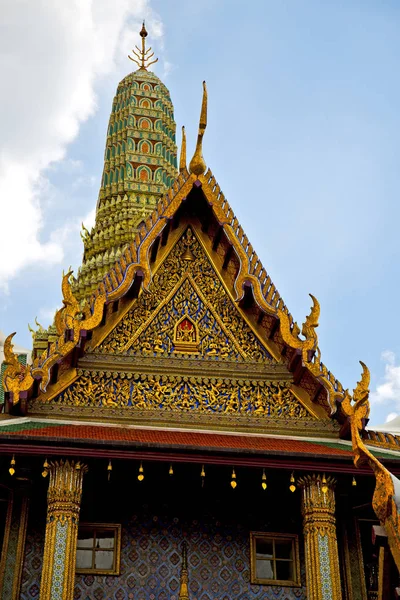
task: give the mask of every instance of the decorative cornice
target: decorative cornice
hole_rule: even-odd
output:
[[[218,360],[213,357],[204,356],[200,359],[195,356],[185,355],[178,357],[169,354],[153,356],[104,354],[89,353],[79,360],[78,367],[82,372],[87,370],[102,371],[111,371],[119,373],[163,374],[176,375],[186,377],[229,378],[232,382],[242,379],[269,381],[292,381],[292,376],[284,364],[279,364],[263,362],[258,363],[244,359],[240,361]]]

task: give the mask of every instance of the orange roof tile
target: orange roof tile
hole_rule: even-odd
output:
[[[63,440],[93,442],[109,442],[113,444],[132,444],[153,446],[190,448],[214,450],[224,450],[273,453],[300,454],[309,454],[323,456],[333,456],[352,457],[352,450],[334,442],[313,442],[283,438],[277,438],[257,436],[236,435],[166,430],[155,430],[87,425],[74,425],[37,422],[16,426],[9,426],[0,428],[0,443],[3,435],[8,436],[62,441]]]

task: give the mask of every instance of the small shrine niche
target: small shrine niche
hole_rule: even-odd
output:
[[[192,353],[199,354],[199,332],[196,323],[190,319],[191,318],[186,315],[176,323],[174,330],[174,352],[187,354]]]

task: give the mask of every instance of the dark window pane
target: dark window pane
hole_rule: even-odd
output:
[[[276,539],[275,542],[275,558],[293,559],[292,552],[293,544],[291,540]]]
[[[294,580],[293,573],[293,563],[290,561],[281,561],[277,560],[276,563],[276,567],[277,579],[280,580]]]
[[[96,533],[96,548],[102,548],[106,549],[113,548],[114,546],[114,538],[115,532],[111,530],[98,530]]]
[[[257,560],[256,563],[256,575],[257,579],[274,579],[273,566],[273,565],[272,561],[268,560]]]
[[[109,570],[113,568],[114,562],[114,553],[111,551],[104,551],[100,550],[95,552],[95,568],[103,570]]]
[[[80,548],[93,548],[94,540],[94,535],[93,531],[85,530],[79,530],[78,536],[77,547]]]
[[[260,538],[256,538],[256,550],[257,558],[265,557],[266,558],[272,558],[273,556],[273,545],[271,540],[262,539]]]
[[[93,554],[92,550],[79,550],[78,548],[77,552],[76,563],[76,568],[79,569],[91,569],[92,567],[92,558]]]

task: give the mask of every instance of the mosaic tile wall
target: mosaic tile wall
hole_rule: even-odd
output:
[[[121,557],[121,575],[117,577],[77,575],[74,600],[177,600],[179,589],[179,577],[181,561],[181,545],[184,538],[188,541],[189,587],[191,600],[306,600],[305,588],[287,588],[251,585],[249,567],[249,531],[245,526],[220,523],[213,519],[189,520],[157,515],[145,509],[123,523]],[[29,527],[23,571],[21,600],[39,598],[39,592],[44,532],[33,531]],[[302,577],[304,585],[304,571]]]

